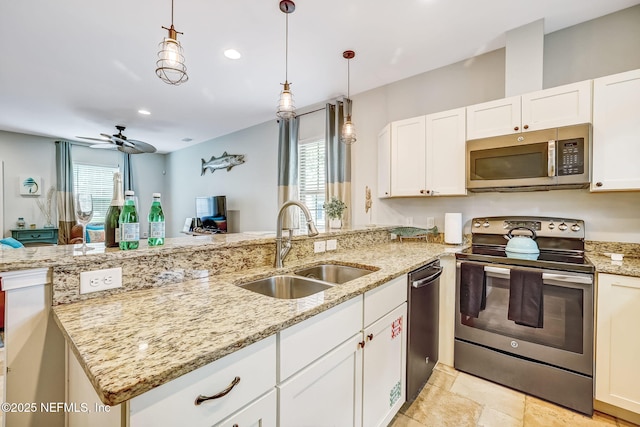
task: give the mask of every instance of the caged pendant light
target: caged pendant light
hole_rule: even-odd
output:
[[[344,101],[344,109],[345,121],[342,128],[340,139],[341,142],[349,145],[356,142],[356,136],[355,127],[351,120],[351,114],[352,102],[350,98],[350,69],[349,65],[351,59],[355,57],[355,52],[351,50],[343,51],[343,57],[347,59],[348,71],[348,88],[347,97]]]
[[[285,81],[283,84],[283,89],[280,96],[277,112],[276,113],[277,117],[285,119],[292,118],[296,116],[294,100],[290,88],[290,84],[288,81],[288,18],[289,14],[294,12],[295,8],[294,2],[290,0],[280,0],[279,7],[282,12],[286,14],[286,29],[285,60]]]
[[[173,23],[173,0],[172,0],[171,17],[171,24],[170,28],[162,27],[164,29],[168,30],[168,35],[159,45],[160,49],[158,53],[158,59],[156,63],[157,66],[156,71],[157,76],[167,84],[175,85],[179,85],[188,81],[188,76],[186,72],[185,59],[183,55],[183,50],[181,45],[177,40],[177,34],[184,34],[175,30]]]

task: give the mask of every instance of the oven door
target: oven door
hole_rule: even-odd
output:
[[[477,319],[460,314],[460,263],[458,261],[456,293],[456,318],[455,335],[456,339],[487,347],[510,354],[546,363],[591,376],[593,371],[593,274],[587,274],[549,270],[543,270],[543,328],[538,328],[520,325],[508,319],[509,292],[510,286],[510,271],[514,269],[541,271],[536,269],[487,263],[473,262],[484,266],[486,282],[486,304]]]

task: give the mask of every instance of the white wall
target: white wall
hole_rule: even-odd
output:
[[[16,228],[17,217],[23,217],[28,224],[34,223],[39,227],[44,226],[45,220],[33,197],[19,196],[19,175],[26,174],[38,175],[42,178],[44,191],[56,183],[55,146],[55,139],[9,132],[0,131],[0,157],[4,162],[4,236],[10,236],[10,230]],[[141,230],[146,230],[146,215],[151,203],[151,193],[156,192],[165,193],[165,182],[164,178],[165,154],[140,154],[132,157],[134,184],[139,195],[143,220],[141,226]],[[122,165],[122,154],[118,151],[92,149],[86,146],[74,145],[72,149],[72,156],[74,161],[98,164]],[[57,214],[54,200],[53,219],[57,224]],[[167,206],[168,216],[172,209]]]
[[[277,172],[278,126],[274,116],[274,120],[174,152],[167,155],[167,196],[162,199],[171,206],[171,216],[167,216],[167,236],[179,236],[186,219],[195,215],[195,197],[225,195],[227,199],[227,210],[231,211],[228,225],[231,231],[244,231],[275,230],[277,210]],[[219,157],[226,151],[230,154],[245,155],[245,163],[234,167],[229,171],[221,169],[212,173],[208,170],[201,176],[201,158],[208,162],[212,156]]]
[[[365,186],[369,186],[375,196],[377,189],[377,135],[384,125],[392,121],[468,105],[504,97],[504,48],[493,52],[400,81],[354,96],[354,121],[359,137],[357,143],[353,145],[353,165],[352,184],[354,224],[369,224],[369,215],[364,213]],[[563,216],[585,220],[587,225],[587,239],[628,242],[640,242],[640,192],[592,194],[587,190],[559,190],[530,193],[494,193],[474,194],[464,197],[385,199],[373,199],[372,222],[380,224],[396,224],[403,225],[412,220],[415,226],[426,226],[426,217],[433,217],[442,231],[445,212],[462,212],[464,222],[476,216],[503,215],[522,215]],[[635,7],[545,36],[545,87],[599,77],[640,67],[640,5]],[[599,43],[602,38],[616,43]]]

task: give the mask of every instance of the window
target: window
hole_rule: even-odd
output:
[[[326,152],[324,139],[314,139],[299,141],[298,148],[298,156],[299,168],[298,172],[299,180],[299,200],[309,208],[313,219],[318,229],[324,229],[325,219],[323,206],[325,199],[325,160]],[[299,224],[301,229],[306,233],[306,220],[301,210]]]
[[[91,223],[100,223],[105,221],[106,214],[112,198],[113,188],[113,173],[120,170],[118,167],[80,163],[73,163],[74,183],[74,188],[76,192],[87,192],[92,194],[94,211]]]

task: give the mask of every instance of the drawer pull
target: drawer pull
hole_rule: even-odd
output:
[[[195,405],[197,406],[201,404],[206,401],[220,398],[226,396],[240,381],[240,377],[236,376],[230,384],[226,389],[214,395],[210,396],[199,395],[195,401]]]
[[[374,335],[372,334],[368,334],[367,337],[368,340],[371,341],[373,340]]]

